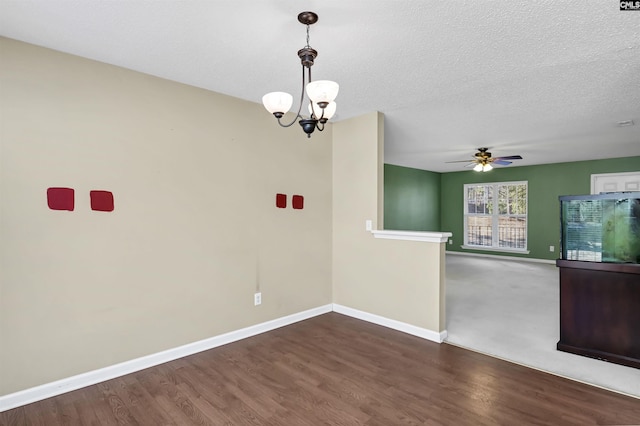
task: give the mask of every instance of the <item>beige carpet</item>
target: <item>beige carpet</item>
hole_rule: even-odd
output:
[[[640,370],[555,350],[559,337],[559,273],[555,265],[452,254],[447,254],[446,263],[447,342],[538,369],[640,398]]]

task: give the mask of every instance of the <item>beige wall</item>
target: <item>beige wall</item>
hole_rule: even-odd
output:
[[[373,220],[374,228],[382,227],[383,116],[377,112],[339,122],[309,139],[296,127],[282,130],[260,105],[119,68],[6,39],[0,38],[0,396],[168,349],[333,302],[437,332],[444,330],[444,244],[374,239],[365,229],[365,219]],[[55,185],[76,188],[76,211],[53,211],[47,208],[46,189]],[[115,197],[115,212],[94,212],[89,209],[89,190],[111,190]],[[288,193],[289,208],[275,208],[275,193]],[[305,196],[304,210],[290,209],[292,194]],[[253,292],[263,292],[263,305],[253,307]]]
[[[382,229],[381,208],[383,204],[382,192],[383,168],[383,116],[379,113],[371,113],[364,116],[335,123],[333,133],[333,302],[341,305],[436,332],[444,331],[444,243],[433,243],[377,239],[365,229],[365,221],[370,219]]]
[[[332,302],[331,273],[331,129],[308,140],[297,127],[282,130],[260,105],[96,62],[5,39],[0,40],[0,396]],[[65,185],[76,189],[76,211],[51,211],[47,206],[46,188]],[[90,211],[89,192],[92,188],[113,191],[116,211],[109,213]],[[305,210],[277,209],[274,202],[277,193],[298,194],[305,196]],[[263,292],[263,305],[254,308],[252,296],[257,287]]]

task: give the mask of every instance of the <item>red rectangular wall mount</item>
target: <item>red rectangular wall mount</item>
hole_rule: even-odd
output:
[[[304,197],[301,195],[293,195],[292,200],[292,205],[293,209],[303,209],[304,207]]]
[[[90,193],[90,199],[91,209],[95,211],[99,211],[110,212],[114,210],[114,200],[112,192],[108,191],[100,190],[91,190]]]
[[[74,211],[74,188],[55,187],[51,187],[47,189],[47,199],[48,207],[53,210],[59,210]]]
[[[286,194],[282,194],[278,193],[277,195],[276,193],[276,207],[281,208],[286,208],[287,202],[287,198]]]

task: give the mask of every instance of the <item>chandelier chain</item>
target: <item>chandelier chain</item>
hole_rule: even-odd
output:
[[[310,39],[309,32],[309,25],[306,25],[306,46],[304,47],[309,48],[310,48],[310,44],[309,43]]]

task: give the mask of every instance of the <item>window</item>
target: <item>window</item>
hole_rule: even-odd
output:
[[[505,251],[527,251],[527,181],[524,182],[507,182],[464,185],[465,202],[464,221],[465,230],[464,245],[468,248],[478,248]]]

